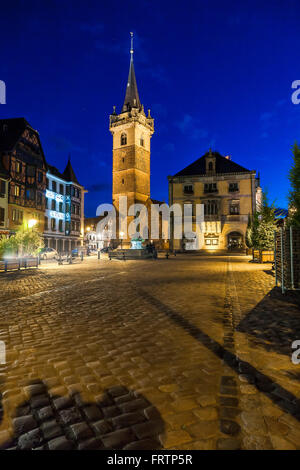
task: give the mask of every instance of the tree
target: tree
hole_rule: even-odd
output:
[[[273,249],[274,245],[274,230],[276,230],[274,211],[274,204],[269,205],[267,196],[266,192],[263,192],[262,201],[261,205],[248,222],[248,225],[246,235],[246,240],[247,246],[252,247],[255,249],[266,250]]]
[[[291,186],[291,189],[289,193],[290,213],[289,220],[289,224],[295,226],[300,227],[300,149],[297,143],[295,143],[293,149],[293,161],[294,159],[293,165],[289,173],[289,178]]]
[[[37,232],[30,229],[24,229],[22,228],[14,235],[8,238],[4,237],[0,238],[0,257],[9,256],[36,256],[40,250],[44,245],[42,238]]]

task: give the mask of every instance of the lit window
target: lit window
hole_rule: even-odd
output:
[[[21,163],[18,161],[16,161],[15,166],[16,173],[21,173],[22,167]]]
[[[15,184],[14,191],[14,196],[19,197],[20,195],[20,186],[16,185]]]
[[[234,200],[230,201],[229,211],[230,215],[239,215],[240,213],[240,209],[239,200]]]

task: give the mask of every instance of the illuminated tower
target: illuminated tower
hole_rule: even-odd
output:
[[[120,113],[117,114],[114,106],[114,110],[110,117],[110,131],[113,137],[113,203],[118,215],[119,211],[119,196],[127,196],[128,203],[128,207],[135,203],[141,203],[145,204],[150,198],[150,145],[151,137],[154,131],[154,122],[148,110],[148,116],[145,115],[144,108],[140,101],[137,86],[134,67],[133,56],[133,33],[131,33],[130,66],[124,103]],[[119,237],[117,223],[117,237]],[[125,241],[129,242],[128,237]]]

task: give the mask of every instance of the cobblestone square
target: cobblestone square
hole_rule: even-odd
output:
[[[275,287],[270,264],[250,264],[249,258],[240,256],[199,256],[186,254],[152,261],[127,261],[87,259],[81,264],[59,266],[55,263],[42,265],[40,269],[8,273],[0,277],[1,312],[0,317],[0,340],[6,344],[6,364],[0,365],[1,409],[0,443],[2,448],[37,449],[300,449],[300,366],[291,362],[291,342],[300,338],[299,299],[296,295],[283,296]]]

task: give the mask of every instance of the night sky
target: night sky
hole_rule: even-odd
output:
[[[155,132],[152,138],[151,169],[151,197],[168,201],[167,175],[174,174],[198,158],[211,147],[247,168],[260,170],[262,184],[277,207],[287,207],[288,180],[287,175],[292,162],[291,148],[296,139],[300,144],[300,106],[292,103],[292,82],[300,79],[300,0],[260,0],[170,1],[166,0],[86,1],[65,0],[21,1],[0,2],[0,42],[1,46],[0,79],[5,81],[7,89],[7,105],[0,105],[0,118],[25,117],[40,134],[47,161],[63,171],[69,155],[79,182],[87,188],[85,216],[95,216],[97,204],[111,202],[112,139],[108,129],[110,115],[115,104],[118,112],[123,103],[129,66],[130,30],[135,33],[134,54],[135,68],[140,97],[145,109],[150,108],[155,121]]]

